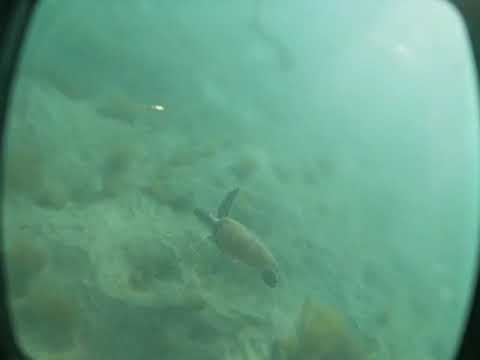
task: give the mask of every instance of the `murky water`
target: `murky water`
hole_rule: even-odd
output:
[[[37,359],[384,359],[450,359],[466,309],[474,269],[477,226],[477,97],[472,59],[462,24],[453,10],[440,1],[386,3],[379,1],[282,1],[252,0],[239,2],[137,1],[47,1],[40,4],[24,50],[11,105],[6,164],[5,229],[12,309],[20,344]],[[240,188],[227,213],[216,211],[228,192]],[[206,227],[194,214],[195,207],[212,213]],[[275,262],[275,282],[261,274]],[[243,227],[222,228],[226,216]]]

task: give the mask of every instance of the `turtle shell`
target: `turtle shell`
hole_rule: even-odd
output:
[[[258,239],[256,235],[239,222],[227,217],[225,217],[218,220],[214,237],[216,243],[222,252],[254,268],[262,270],[268,269],[273,270],[277,267],[275,259],[271,253]]]

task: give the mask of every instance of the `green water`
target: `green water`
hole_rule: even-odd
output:
[[[468,303],[477,247],[477,99],[474,68],[463,25],[454,11],[443,2],[321,1],[138,1],[49,1],[39,6],[24,49],[11,104],[7,149],[4,227],[12,309],[19,342],[35,359],[199,359],[212,360],[373,359],[448,360],[453,353]],[[257,270],[227,256],[209,228],[192,214],[196,206],[214,213],[225,195],[236,187],[240,189],[229,216],[246,226],[277,261],[278,286],[268,287]]]

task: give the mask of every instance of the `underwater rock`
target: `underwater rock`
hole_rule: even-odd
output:
[[[42,153],[36,148],[32,146],[22,145],[15,145],[9,149],[7,148],[5,160],[5,180],[7,193],[10,190],[19,193],[26,194],[32,197],[36,195],[43,187],[45,180],[45,173]]]
[[[64,208],[70,200],[70,193],[64,179],[59,178],[57,173],[50,169],[46,169],[45,166],[48,162],[44,161],[44,155],[41,149],[34,146],[16,145],[7,151],[5,175],[6,187],[6,194],[10,192],[26,196],[38,206],[45,208],[58,210]]]
[[[194,208],[194,195],[193,191],[189,191],[184,193],[180,192],[173,193],[168,202],[169,206],[175,211],[182,212],[187,212]]]
[[[208,306],[208,301],[200,290],[196,289],[183,289],[178,293],[178,297],[176,302],[164,307],[163,310],[168,310],[170,316],[175,312],[179,312],[184,316],[189,313],[193,313],[201,311]]]
[[[37,205],[43,208],[59,210],[64,208],[70,200],[70,195],[64,184],[60,182],[55,183],[51,182],[36,193],[34,197],[34,200]]]
[[[131,245],[126,246],[124,250],[124,256],[131,269],[128,281],[132,289],[139,291],[146,291],[152,284],[155,280],[164,281],[177,281],[181,280],[182,276],[180,265],[180,260],[173,248],[159,241],[155,242],[151,241],[140,240]]]
[[[322,359],[332,359],[353,360],[366,359],[366,355],[355,338],[351,334],[343,315],[333,308],[317,303],[307,298],[303,305],[297,323],[296,333],[285,337],[279,337],[273,341],[271,349],[271,360],[299,360]]]
[[[54,240],[52,239],[50,244],[54,250],[50,252],[50,262],[49,266],[51,271],[58,274],[61,274],[61,277],[70,281],[86,281],[90,282],[93,281],[95,268],[91,260],[90,255],[87,250],[77,246],[67,244],[61,240]]]
[[[234,162],[229,168],[232,173],[238,180],[243,181],[247,180],[251,177],[259,170],[260,166],[259,161],[254,154],[248,153],[244,153],[246,154],[241,155],[239,159]]]
[[[133,160],[135,154],[135,150],[132,146],[126,145],[121,146],[119,145],[111,151],[105,159],[102,168],[102,172],[108,174],[112,174],[113,176],[117,176],[123,174],[128,171],[131,164]]]
[[[131,169],[131,167],[137,154],[137,149],[129,144],[121,144],[113,148],[104,160],[101,169],[102,193],[106,196],[115,196],[122,193],[127,186],[127,177]]]
[[[80,308],[75,298],[65,289],[57,284],[47,283],[38,283],[29,293],[24,303],[19,306],[18,311],[18,326],[23,334],[23,330],[31,340],[47,350],[54,352],[63,352],[73,347],[75,342],[75,334],[78,329],[80,321]]]
[[[79,205],[90,205],[95,202],[104,197],[108,191],[104,192],[105,188],[100,188],[96,185],[94,181],[87,181],[75,184],[72,184],[69,194],[71,201]]]
[[[274,339],[271,350],[271,354],[270,359],[273,360],[291,360],[293,355],[296,354],[296,350],[298,345],[295,337],[291,336],[284,336],[286,337],[281,337]]]
[[[178,212],[187,212],[192,210],[195,205],[195,197],[193,191],[184,188],[173,181],[171,181],[160,179],[156,179],[148,186],[144,188],[145,192],[162,205],[165,205]]]
[[[7,250],[6,262],[7,266],[7,279],[9,287],[15,297],[21,297],[25,296],[32,281],[43,270],[44,270],[48,262],[47,252],[33,241],[21,239],[15,239],[11,246]]]

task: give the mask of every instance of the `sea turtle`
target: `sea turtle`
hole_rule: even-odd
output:
[[[278,282],[278,268],[277,261],[265,245],[260,242],[256,235],[245,226],[239,222],[229,217],[229,213],[234,200],[240,189],[236,188],[227,194],[221,203],[215,216],[204,210],[198,208],[194,209],[194,214],[204,223],[212,229],[212,233],[211,238],[222,252],[231,257],[243,263],[261,271],[263,281],[270,287],[275,287]]]

